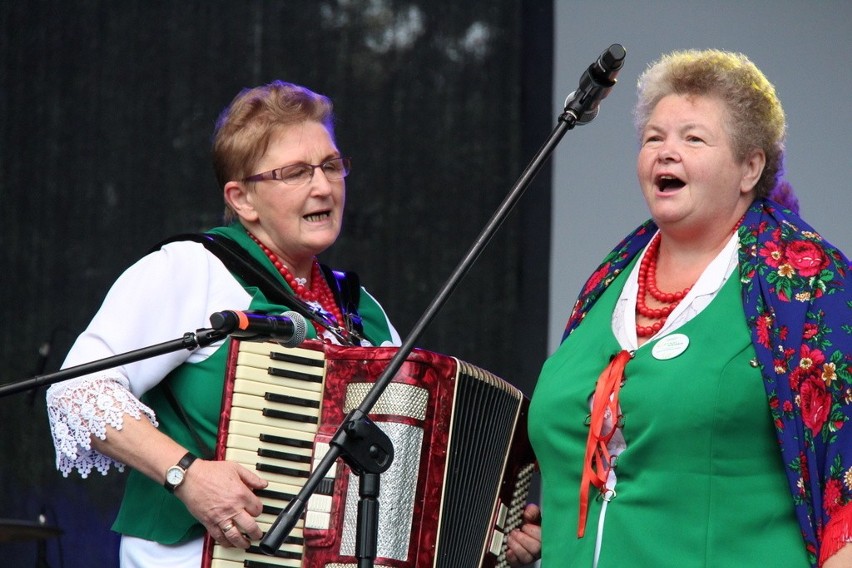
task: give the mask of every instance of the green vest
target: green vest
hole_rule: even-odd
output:
[[[186,363],[177,368],[164,379],[162,383],[140,397],[156,414],[160,430],[200,457],[204,453],[196,444],[186,427],[164,395],[163,383],[168,383],[199,436],[209,448],[215,447],[227,355],[231,340],[226,340],[213,355],[198,363]],[[204,535],[206,530],[188,511],[182,502],[161,485],[135,470],[131,470],[127,480],[124,497],[113,528],[116,532],[166,544],[182,543]],[[362,290],[358,311],[362,318],[365,334],[376,346],[391,339],[387,320],[381,307]],[[210,231],[232,238],[263,264],[286,285],[283,279],[265,255],[240,226],[232,225]],[[270,303],[259,290],[240,281],[252,298],[249,310],[272,311],[285,311],[287,307]],[[315,329],[308,325],[308,338],[316,338]]]
[[[688,337],[688,348],[671,360],[653,356],[653,349],[662,339],[646,342],[626,365],[620,400],[627,449],[618,457],[616,495],[606,510],[599,567],[674,568],[723,568],[739,566],[771,566],[775,568],[805,568],[808,563],[787,485],[759,370],[751,364],[754,354],[742,309],[740,283],[732,276],[704,311],[672,333]],[[611,330],[611,315],[622,287],[617,283],[609,288],[575,331],[546,362],[531,400],[529,433],[542,470],[542,568],[591,567],[602,504],[592,487],[585,537],[577,539],[578,499],[588,425],[589,399],[601,370],[620,348]]]

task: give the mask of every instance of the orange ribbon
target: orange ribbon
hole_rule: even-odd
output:
[[[578,539],[584,537],[589,501],[589,485],[593,485],[600,491],[604,488],[611,468],[611,458],[607,445],[616,430],[619,417],[619,406],[618,395],[624,379],[624,368],[632,356],[630,352],[623,350],[613,357],[598,379],[593,398],[589,429],[584,460],[579,505]],[[607,411],[612,418],[612,427],[605,433],[604,428]]]

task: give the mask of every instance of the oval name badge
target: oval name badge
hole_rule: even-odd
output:
[[[689,338],[683,334],[672,334],[661,339],[656,343],[652,349],[652,356],[659,360],[668,360],[676,357],[683,353],[687,348],[689,344]]]

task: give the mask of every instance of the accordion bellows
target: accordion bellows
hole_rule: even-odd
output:
[[[392,440],[395,460],[380,480],[377,556],[374,565],[398,568],[446,568],[505,567],[505,535],[519,525],[535,464],[526,434],[527,400],[517,388],[488,372],[456,358],[418,349],[411,352],[372,410],[369,417]],[[266,531],[283,507],[297,494],[347,413],[358,405],[396,353],[396,348],[344,347],[309,341],[295,349],[273,344],[232,341],[217,444],[217,459],[235,460],[270,482],[269,488],[258,493],[265,507],[258,521]],[[273,557],[252,546],[248,551],[220,547],[207,537],[202,568],[270,567],[335,568],[356,567],[355,548],[359,480],[340,459],[309,502],[305,516]]]

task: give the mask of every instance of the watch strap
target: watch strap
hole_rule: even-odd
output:
[[[186,471],[191,464],[197,459],[197,456],[188,451],[181,459],[176,466]]]
[[[187,470],[190,466],[198,457],[190,452],[187,452],[179,461],[174,467],[181,469],[185,474]],[[183,480],[176,485],[171,484],[168,480],[168,476],[167,475],[164,483],[164,487],[170,492],[174,492]]]

